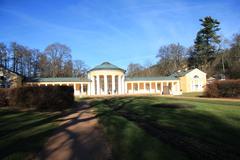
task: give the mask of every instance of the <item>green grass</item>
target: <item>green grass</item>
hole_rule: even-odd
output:
[[[92,105],[96,108],[99,115],[100,122],[103,127],[107,137],[112,146],[113,154],[113,159],[122,160],[149,159],[153,160],[158,159],[239,159],[240,155],[239,149],[240,147],[240,102],[222,101],[217,100],[177,98],[161,97],[118,97],[114,98],[92,100]]]
[[[45,143],[46,139],[58,125],[55,120],[61,115],[58,113],[28,112],[16,111],[5,109],[0,109],[0,159],[30,159],[38,152],[39,152],[44,143]]]
[[[202,92],[191,92],[187,93],[184,93],[181,95],[178,96],[185,97],[200,97],[204,95],[204,93]]]
[[[109,141],[112,147],[112,155],[114,160],[143,160],[148,159],[153,160],[164,159],[226,159],[230,160],[235,159],[240,159],[240,154],[239,150],[240,146],[240,101],[202,99],[200,98],[166,97],[126,97],[83,99],[79,100],[91,100],[91,105],[96,108],[100,122]],[[51,113],[47,112],[25,112],[14,110],[0,109],[0,159],[29,159],[39,152],[46,140],[58,126],[57,121],[63,115],[56,112]]]

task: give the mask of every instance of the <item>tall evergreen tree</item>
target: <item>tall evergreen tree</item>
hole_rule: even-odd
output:
[[[194,49],[189,58],[189,66],[192,66],[199,67],[204,70],[206,70],[208,66],[215,58],[220,48],[219,47],[220,41],[221,43],[220,37],[217,33],[220,29],[219,27],[220,23],[219,21],[209,16],[208,16],[203,19],[200,19],[201,24],[202,28],[198,31],[194,44]]]

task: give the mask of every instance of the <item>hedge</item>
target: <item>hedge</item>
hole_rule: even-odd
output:
[[[0,107],[3,107],[8,105],[8,89],[5,89],[1,88],[0,91]]]
[[[74,101],[74,92],[73,87],[67,86],[30,86],[28,87],[22,87],[11,89],[10,88],[9,95],[9,105],[12,106],[27,108],[33,108],[45,110],[61,110],[70,106],[73,105]]]
[[[239,98],[240,96],[240,80],[223,80],[221,81],[214,81],[214,82],[207,85],[206,88],[205,92],[205,96],[210,97],[216,97],[214,98],[223,97],[232,97]]]

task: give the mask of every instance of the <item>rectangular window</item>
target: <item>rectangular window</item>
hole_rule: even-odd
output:
[[[83,84],[83,92],[87,92],[87,84]]]
[[[144,89],[144,83],[139,83],[139,89],[142,90]]]
[[[161,83],[157,83],[157,90],[161,90]]]
[[[133,84],[134,91],[138,91],[138,84],[136,83]]]
[[[79,85],[81,84],[76,84],[76,90],[79,91],[80,91],[81,86]]]
[[[148,90],[149,92],[150,88],[150,84],[148,83],[146,83],[146,90]]]
[[[132,90],[132,84],[131,83],[127,83],[127,88],[128,90]]]

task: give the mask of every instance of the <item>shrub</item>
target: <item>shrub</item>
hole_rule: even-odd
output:
[[[240,97],[240,80],[225,80],[223,81],[215,81],[212,83],[208,84],[205,91],[205,95],[208,97]]]
[[[8,105],[8,89],[0,89],[0,107],[3,107]]]
[[[36,86],[32,87],[22,87],[11,89],[9,93],[10,93],[10,99],[9,101],[11,106],[23,107],[40,109],[47,110],[60,110],[66,108],[70,106],[74,103],[74,100],[73,87],[65,86]]]

